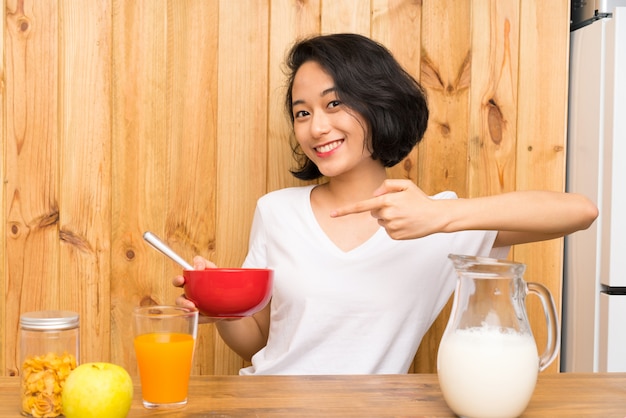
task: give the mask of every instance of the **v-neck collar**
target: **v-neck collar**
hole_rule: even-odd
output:
[[[311,197],[312,190],[318,185],[309,185],[307,192],[303,196],[305,200],[304,206],[307,212],[307,215],[310,219],[310,223],[313,227],[314,232],[318,235],[319,240],[323,242],[337,254],[341,256],[355,256],[372,245],[376,245],[373,243],[378,240],[381,234],[387,234],[383,227],[379,227],[369,238],[357,246],[347,251],[345,251],[336,245],[334,241],[328,236],[319,223],[312,208]]]

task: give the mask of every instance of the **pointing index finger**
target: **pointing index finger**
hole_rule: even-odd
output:
[[[394,179],[386,179],[379,188],[374,191],[374,197],[369,199],[360,201],[353,204],[346,205],[331,212],[330,216],[334,218],[347,215],[382,209],[383,205],[383,201],[381,197],[382,196],[389,193],[400,192],[405,190],[409,187],[407,184],[408,180]]]
[[[380,208],[380,199],[376,198],[373,198],[361,201],[341,207],[331,212],[330,215],[332,218],[337,217],[369,211],[375,210]]]

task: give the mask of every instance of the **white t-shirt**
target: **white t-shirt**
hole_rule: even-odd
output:
[[[240,370],[241,374],[395,374],[407,372],[422,338],[454,291],[456,277],[452,263],[448,258],[449,253],[488,256],[496,236],[496,231],[466,231],[455,233],[441,233],[414,240],[392,240],[382,226],[371,238],[355,249],[344,252],[331,241],[318,224],[310,203],[310,193],[314,186],[281,189],[265,195],[258,201],[251,231],[249,252],[243,267],[270,268],[275,271],[268,344],[252,357],[252,366]],[[457,198],[453,192],[445,192],[432,197],[436,199]]]

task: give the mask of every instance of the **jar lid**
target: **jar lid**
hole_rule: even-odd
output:
[[[50,310],[46,311],[40,311],[24,313],[20,317],[20,326],[25,329],[38,330],[59,330],[75,328],[79,326],[79,314],[71,311]]]

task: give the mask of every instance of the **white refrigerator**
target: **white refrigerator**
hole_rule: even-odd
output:
[[[592,227],[565,238],[561,356],[561,372],[626,372],[626,166],[626,0],[589,0],[584,2],[572,0],[572,30],[570,36],[570,71],[567,164],[567,191],[583,193],[598,205],[600,215]],[[595,10],[586,17],[580,14],[590,4]]]

